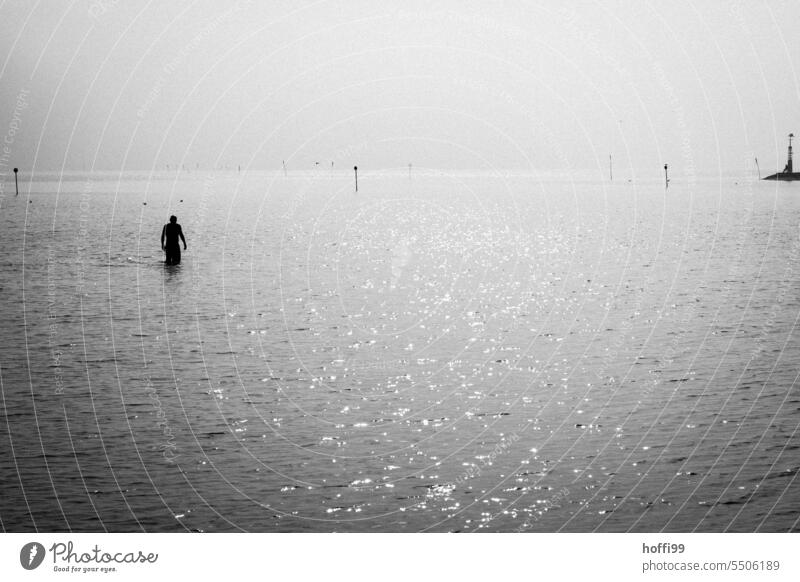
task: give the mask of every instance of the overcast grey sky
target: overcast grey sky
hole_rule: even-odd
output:
[[[314,162],[377,169],[416,166],[451,168],[605,171],[612,151],[617,172],[647,175],[669,162],[675,174],[748,173],[756,155],[764,172],[783,168],[787,133],[800,130],[800,86],[798,79],[800,4],[796,1],[626,1],[534,2],[422,1],[118,2],[107,0],[64,2],[14,0],[0,5],[1,132],[9,138],[8,164],[38,171],[67,169],[144,170],[178,164],[207,169],[226,165],[265,169],[312,167]]]

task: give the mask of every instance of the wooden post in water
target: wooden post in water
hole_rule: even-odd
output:
[[[612,156],[613,155],[609,154],[609,165],[610,181],[614,182],[613,181],[613,171]]]
[[[669,180],[668,175],[668,164],[666,164],[664,165],[665,175],[665,189],[668,189]]]
[[[756,168],[757,166],[758,179],[761,180],[760,169],[757,157],[755,159]]]
[[[13,170],[15,178],[15,180],[16,196],[20,195],[19,194],[18,187],[17,173],[18,175],[18,168],[14,167]]]
[[[358,192],[358,188],[357,173],[357,166],[354,166],[355,180],[355,191]]]

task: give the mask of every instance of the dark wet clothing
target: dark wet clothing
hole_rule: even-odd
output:
[[[162,239],[166,253],[166,264],[174,265],[179,264],[181,259],[180,244],[181,239],[185,241],[180,224],[174,223],[167,223],[162,230]]]
[[[177,245],[172,246],[174,247],[166,246],[166,257],[165,262],[169,265],[176,265],[180,263],[181,257],[180,247]]]

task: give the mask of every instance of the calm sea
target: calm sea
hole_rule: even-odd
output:
[[[361,173],[356,194],[349,174],[226,173],[45,175],[22,181],[18,199],[7,183],[0,209],[1,343],[0,519],[3,530],[143,531],[797,531],[800,502],[800,391],[797,380],[800,357],[800,185],[723,179],[687,183],[578,181],[538,176],[421,173]],[[165,268],[158,237],[170,214],[176,214],[189,244],[181,265]]]

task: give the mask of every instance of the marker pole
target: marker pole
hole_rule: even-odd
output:
[[[358,170],[357,166],[354,166],[355,180],[355,191],[358,192],[358,188],[357,171]]]
[[[19,194],[18,185],[17,173],[18,175],[18,168],[14,167],[13,170],[15,178],[15,180],[16,196],[20,195]]]
[[[668,173],[668,164],[666,164],[664,165],[665,175],[665,189],[668,189],[669,182]]]

